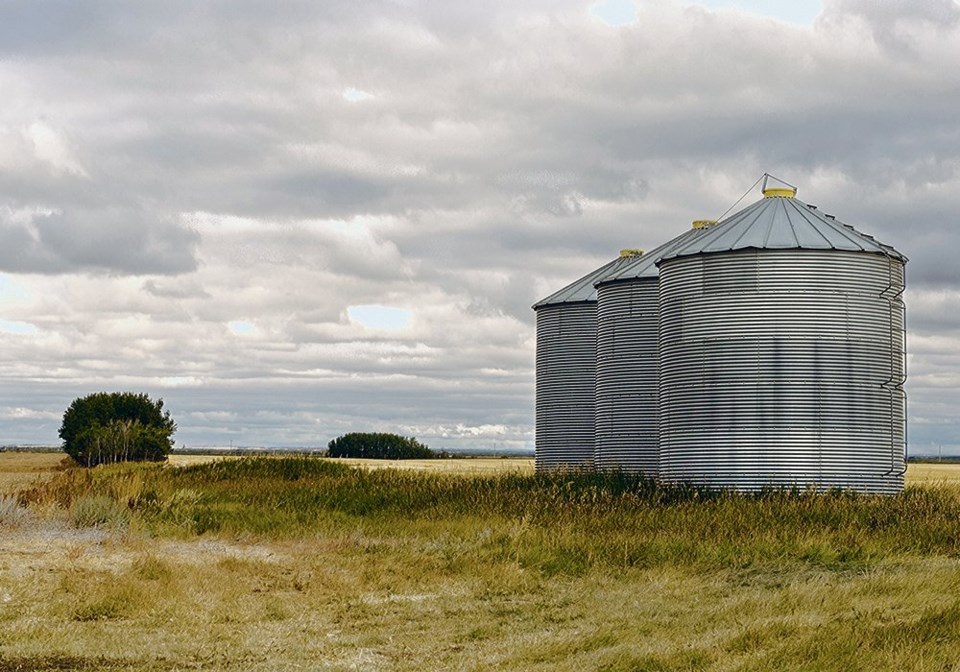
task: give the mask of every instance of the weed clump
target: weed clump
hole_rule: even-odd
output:
[[[13,527],[21,524],[29,518],[30,512],[25,506],[22,506],[17,497],[12,495],[0,495],[0,527],[5,526]]]
[[[115,499],[101,495],[83,495],[75,500],[69,510],[69,519],[74,526],[79,528],[92,527],[108,527],[114,529],[127,527],[130,520],[130,511]]]

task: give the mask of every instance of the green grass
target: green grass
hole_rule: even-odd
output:
[[[960,489],[912,486],[896,498],[780,491],[745,497],[690,488],[667,488],[623,474],[465,476],[351,468],[319,458],[252,458],[176,468],[153,465],[123,465],[62,472],[19,496],[36,516],[58,516],[79,535],[54,559],[44,560],[0,555],[0,669],[144,669],[617,670],[960,670]]]
[[[622,473],[476,477],[383,470],[368,471],[310,458],[253,458],[174,469],[139,465],[114,466],[93,471],[73,470],[57,474],[50,482],[21,496],[24,503],[55,503],[72,512],[77,524],[105,524],[129,519],[156,536],[218,535],[291,539],[316,534],[342,534],[362,530],[365,534],[423,540],[443,539],[444,556],[450,563],[509,559],[547,574],[580,575],[595,568],[691,566],[710,569],[803,565],[839,570],[861,569],[896,556],[960,555],[960,499],[954,489],[911,487],[897,497],[777,492],[747,496],[683,487],[665,487]]]

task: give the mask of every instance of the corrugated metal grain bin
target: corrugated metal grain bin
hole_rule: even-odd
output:
[[[766,190],[764,198],[663,257],[660,263],[659,404],[660,477],[752,492],[767,487],[844,488],[866,493],[896,493],[903,488],[905,437],[904,306],[905,256],[793,197],[793,190]]]
[[[594,465],[600,469],[620,469],[656,477],[658,471],[657,430],[658,283],[656,262],[667,252],[699,235],[713,222],[695,222],[693,228],[621,268],[607,273],[596,284],[598,301],[597,324],[597,351]]]
[[[632,260],[639,251],[624,250],[620,257],[572,283],[534,305],[537,324],[535,470],[540,471],[556,469],[588,468],[593,466],[596,352],[597,330],[597,295],[593,284],[600,278]]]

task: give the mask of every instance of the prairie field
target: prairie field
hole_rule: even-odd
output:
[[[954,670],[960,666],[960,466],[911,464],[906,492],[896,498],[780,492],[748,497],[661,486],[619,474],[533,475],[529,460],[438,460],[444,467],[371,468],[355,462],[314,458],[190,459],[179,465],[117,465],[89,470],[60,468],[61,454],[0,453],[0,523],[0,670]]]

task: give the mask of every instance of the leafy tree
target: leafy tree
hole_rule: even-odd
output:
[[[327,455],[331,457],[345,457],[383,459],[428,459],[438,456],[432,450],[412,437],[404,437],[399,435],[387,433],[349,433],[329,441]]]
[[[63,442],[63,450],[79,464],[87,466],[124,461],[164,461],[173,447],[171,436],[177,430],[168,410],[164,412],[162,399],[153,402],[148,395],[128,392],[98,392],[74,400],[65,412],[59,434]]]

